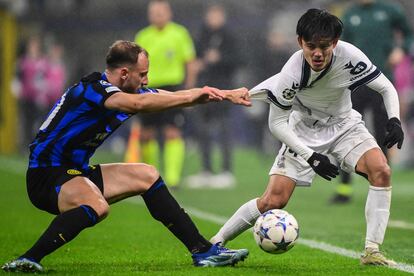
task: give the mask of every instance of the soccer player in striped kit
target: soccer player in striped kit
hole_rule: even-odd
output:
[[[106,58],[107,67],[104,73],[96,72],[83,78],[76,84],[68,89],[50,112],[30,146],[29,167],[27,171],[27,189],[30,200],[38,208],[56,216],[37,242],[26,252],[18,258],[3,265],[1,269],[11,272],[39,272],[43,271],[40,261],[46,256],[73,239],[84,229],[95,225],[108,215],[109,205],[131,196],[141,195],[152,216],[166,226],[187,248],[191,252],[194,266],[222,266],[234,264],[247,257],[248,253],[246,249],[230,250],[218,245],[212,244],[201,235],[191,219],[173,198],[155,167],[141,163],[121,163],[89,165],[89,160],[99,146],[126,120],[134,114],[140,112],[155,112],[174,107],[183,107],[226,99],[237,104],[250,105],[247,88],[235,90],[219,90],[215,88],[207,87],[178,91],[174,93],[163,90],[144,88],[148,81],[147,77],[149,64],[147,52],[135,43],[127,41],[117,41],[110,48]]]

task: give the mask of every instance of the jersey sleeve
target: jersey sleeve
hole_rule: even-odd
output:
[[[343,77],[340,81],[340,86],[348,88],[350,91],[354,91],[363,85],[367,84],[378,77],[382,73],[369,59],[361,50],[349,43],[341,42],[345,44],[342,50],[341,56],[342,55],[344,63],[341,70],[344,72]]]
[[[84,96],[85,99],[90,103],[97,106],[102,107],[104,106],[104,103],[107,98],[116,93],[121,91],[119,88],[104,80],[98,80],[100,81],[93,82],[88,84],[85,91]]]
[[[141,88],[137,90],[137,94],[155,93],[159,93],[157,89],[151,88]]]
[[[274,105],[284,110],[290,110],[293,104],[297,89],[296,82],[287,73],[283,71],[273,76],[259,84],[250,90],[250,95],[253,100],[255,99],[264,101]]]

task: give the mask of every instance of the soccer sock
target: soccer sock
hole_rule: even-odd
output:
[[[256,198],[249,201],[240,207],[233,215],[221,228],[217,234],[209,240],[213,243],[222,242],[220,243],[224,244],[228,241],[233,239],[240,234],[249,228],[253,226],[255,222],[260,215],[261,214],[257,206],[257,198]]]
[[[36,243],[25,253],[21,257],[40,262],[42,258],[51,253],[74,238],[85,228],[95,225],[99,219],[97,214],[89,205],[81,205],[81,206],[62,213],[55,217],[54,219],[46,230]]]
[[[169,186],[175,186],[179,184],[181,177],[182,170],[185,157],[185,144],[183,138],[176,138],[174,139],[170,139],[165,142],[164,151],[164,165],[165,179]]]
[[[142,158],[143,162],[152,165],[157,168],[159,169],[160,167],[160,163],[159,158],[160,150],[158,142],[154,139],[142,143],[142,149],[141,147],[142,153]]]
[[[365,213],[367,225],[366,240],[365,246],[376,249],[381,245],[384,239],[386,229],[390,213],[391,197],[391,187],[380,187],[370,186],[369,189],[365,209]]]
[[[212,244],[204,238],[199,232],[197,228],[188,215],[180,206],[169,192],[161,176],[142,196],[149,211],[154,218],[164,224],[187,248],[192,253],[200,253],[208,251]]]

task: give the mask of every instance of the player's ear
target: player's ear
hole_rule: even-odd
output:
[[[121,69],[121,78],[122,80],[126,80],[128,78],[128,74],[129,72],[128,68],[124,67],[122,68]]]
[[[304,48],[302,46],[302,38],[299,36],[297,36],[298,46],[299,44],[300,48]]]
[[[337,38],[335,39],[334,39],[332,43],[333,47],[334,48],[335,48],[337,44],[339,39]]]

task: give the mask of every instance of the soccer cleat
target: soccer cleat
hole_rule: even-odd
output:
[[[366,265],[370,265],[389,266],[396,266],[396,262],[392,260],[386,258],[382,252],[377,249],[371,248],[365,248],[365,253],[361,256],[360,260],[361,264]]]
[[[192,255],[194,265],[201,267],[210,267],[223,266],[234,265],[240,261],[243,261],[247,257],[249,253],[247,249],[242,249],[236,250],[228,249],[224,247],[218,243],[213,245],[207,252],[201,253],[196,253]]]
[[[6,271],[7,272],[15,272],[34,273],[40,273],[44,271],[43,267],[38,263],[34,261],[30,260],[26,258],[18,258],[18,259],[8,262],[2,266],[2,270]]]

